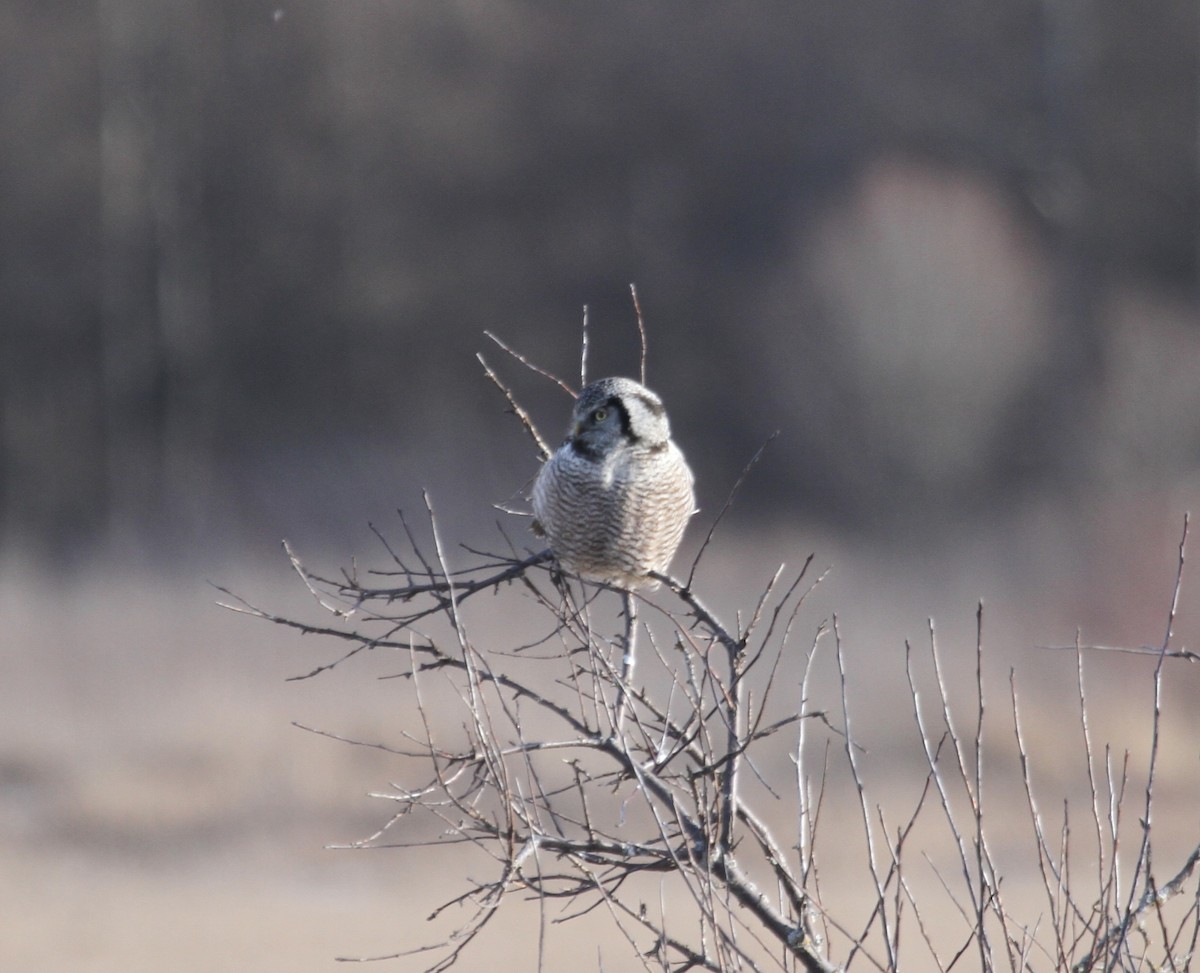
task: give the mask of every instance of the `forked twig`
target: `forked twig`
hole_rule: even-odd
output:
[[[573,398],[577,397],[577,391],[573,389],[564,381],[552,373],[542,368],[523,355],[512,348],[490,331],[484,331],[484,335],[513,358],[532,371],[556,384]]]

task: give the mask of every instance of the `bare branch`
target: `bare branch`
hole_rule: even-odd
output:
[[[535,364],[523,355],[513,349],[491,332],[485,330],[483,334],[504,351],[527,368],[539,375],[553,382],[566,392],[573,398],[577,397],[577,391],[573,389],[564,381],[548,371]]]
[[[477,354],[477,359],[483,367],[486,375],[500,390],[505,396],[509,404],[511,412],[517,417],[533,440],[537,448],[539,459],[543,461],[547,459],[552,455],[552,451],[540,435],[528,413],[519,405],[510,389],[502,383],[496,374],[487,363],[482,354]]]
[[[731,507],[736,496],[749,474],[755,467],[761,459],[770,443],[778,436],[778,432],[774,432],[760,446],[743,469],[730,491],[721,509],[713,521],[691,565],[686,583],[682,587],[691,590],[700,561],[711,542],[717,528]]]

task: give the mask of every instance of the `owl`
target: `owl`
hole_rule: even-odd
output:
[[[680,450],[671,439],[667,415],[659,397],[637,381],[616,377],[589,384],[580,393],[575,404],[570,432],[564,443],[543,465],[533,485],[532,500],[536,529],[542,529],[559,564],[585,578],[627,589],[656,586],[648,572],[666,573],[694,509],[693,476]]]

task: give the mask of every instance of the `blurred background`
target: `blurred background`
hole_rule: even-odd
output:
[[[733,4],[188,0],[8,1],[0,12],[0,639],[0,840],[10,855],[0,947],[22,969],[181,969],[329,969],[332,954],[395,949],[396,897],[416,894],[383,856],[327,856],[320,844],[367,834],[381,814],[358,797],[388,778],[386,760],[293,731],[287,721],[310,718],[379,738],[387,723],[363,703],[363,677],[282,683],[329,652],[218,611],[208,578],[281,610],[307,604],[277,545],[282,537],[328,565],[383,558],[367,522],[396,533],[395,508],[418,512],[427,489],[449,541],[486,545],[525,526],[493,508],[522,494],[538,459],[474,356],[482,351],[553,441],[564,432],[570,400],[490,344],[486,329],[575,384],[584,305],[589,308],[591,375],[638,372],[638,337],[628,284],[636,282],[649,333],[648,383],[667,400],[677,438],[696,470],[705,527],[756,448],[778,431],[712,546],[712,578],[749,577],[719,590],[731,611],[785,559],[832,568],[821,594],[861,653],[897,652],[937,614],[949,639],[973,637],[975,599],[989,599],[998,667],[1021,663],[1039,680],[1065,663],[1033,646],[1084,639],[1129,646],[1162,641],[1184,513],[1200,497],[1200,12],[1191,0]],[[1179,644],[1200,631],[1185,577]],[[1104,662],[1120,682],[1149,676],[1141,659]],[[1184,673],[1172,683],[1184,714],[1197,689]],[[1185,718],[1179,758],[1196,764]]]

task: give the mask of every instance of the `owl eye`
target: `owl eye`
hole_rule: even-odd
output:
[[[605,421],[608,415],[607,409],[602,407],[595,410],[592,415],[593,422],[601,423]]]

